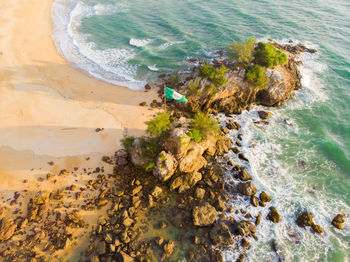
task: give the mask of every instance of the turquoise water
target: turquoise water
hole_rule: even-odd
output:
[[[191,65],[187,60],[192,57],[213,58],[216,50],[224,47],[233,40],[243,41],[247,38],[265,39],[272,38],[284,43],[290,39],[318,49],[318,55],[302,55],[303,90],[298,91],[295,98],[279,109],[272,109],[273,115],[270,126],[260,127],[253,124],[258,108],[235,117],[242,125],[244,151],[251,160],[247,167],[254,176],[256,184],[273,196],[274,204],[284,218],[277,226],[263,220],[258,233],[259,241],[252,242],[252,248],[247,252],[249,261],[277,261],[277,255],[270,250],[270,242],[276,238],[286,261],[349,261],[350,247],[350,222],[346,223],[343,231],[335,230],[329,223],[336,213],[350,213],[350,15],[350,1],[275,1],[183,0],[134,1],[96,0],[56,0],[52,12],[55,28],[54,39],[59,50],[73,66],[78,66],[94,76],[113,83],[123,84],[137,90],[163,72],[170,72],[175,69],[188,70]],[[306,210],[312,211],[316,220],[326,231],[322,236],[294,227],[296,214]],[[293,242],[287,232],[294,232],[300,236],[300,245]],[[225,255],[227,262],[236,257],[235,251],[226,250]],[[303,160],[307,166],[298,165]],[[265,210],[251,210],[257,213]],[[233,138],[238,134],[232,133]]]

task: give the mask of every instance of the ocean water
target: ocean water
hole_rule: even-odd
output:
[[[350,261],[350,44],[350,2],[343,0],[307,0],[303,1],[259,0],[238,1],[234,0],[176,0],[141,0],[137,1],[115,0],[56,0],[53,6],[52,13],[55,29],[53,36],[58,49],[72,65],[81,68],[91,75],[112,83],[125,85],[133,89],[141,89],[148,81],[152,81],[159,73],[170,72],[176,69],[187,71],[190,67],[189,59],[195,57],[206,59],[215,58],[217,50],[223,48],[233,40],[242,41],[251,37],[261,40],[272,38],[280,42],[299,42],[318,49],[317,55],[303,54],[300,59],[305,63],[301,68],[303,89],[297,92],[295,97],[282,107],[270,109],[273,115],[268,126],[259,126],[254,124],[259,107],[232,118],[240,122],[243,129],[229,133],[235,139],[238,133],[243,133],[243,151],[251,162],[243,164],[251,173],[258,188],[272,196],[272,204],[280,213],[283,219],[276,225],[263,219],[258,229],[258,241],[251,240],[252,246],[247,252],[247,261],[280,261],[281,256],[286,261]],[[315,222],[323,227],[325,233],[321,235],[313,234],[310,230],[298,228],[295,223],[296,216],[305,210],[313,213]],[[329,224],[337,213],[345,213],[349,216],[341,232]],[[226,261],[233,261],[238,255],[233,247],[224,251]],[[253,208],[248,211],[256,216],[260,211],[265,218],[269,209]],[[245,199],[231,199],[235,206],[245,206]],[[278,244],[278,254],[270,249],[273,240]],[[227,172],[227,179],[232,184],[236,183]],[[227,156],[240,163],[234,154]],[[222,123],[228,119],[220,116]]]

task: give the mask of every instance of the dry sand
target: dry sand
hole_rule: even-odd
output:
[[[0,147],[0,189],[16,189],[20,180],[29,175],[32,168],[37,169],[41,167],[45,171],[52,169],[42,164],[71,156],[111,154],[120,146],[119,141],[125,133],[129,135],[139,135],[144,133],[145,127],[144,121],[156,112],[137,105],[145,100],[148,104],[156,97],[155,91],[133,91],[127,88],[113,85],[95,79],[77,69],[70,67],[67,63],[57,52],[51,37],[53,30],[50,16],[52,1],[32,0],[12,0],[2,3],[0,18]],[[104,128],[103,132],[95,132],[95,128]]]
[[[62,168],[72,172],[73,167],[86,168],[104,166],[106,174],[112,173],[112,166],[101,163],[101,156],[106,155],[111,156],[120,146],[120,140],[125,134],[138,136],[144,133],[146,120],[156,112],[146,107],[141,107],[137,105],[145,100],[149,104],[156,96],[156,92],[133,91],[127,88],[113,85],[95,79],[77,69],[70,67],[67,63],[57,52],[51,37],[53,26],[51,22],[51,10],[52,0],[12,0],[1,3],[0,22],[0,199],[0,216],[15,217],[13,211],[19,207],[10,205],[16,191],[22,193],[18,201],[22,203],[20,207],[25,217],[27,200],[40,190],[54,191],[75,183],[79,186],[92,178],[79,171],[65,179],[60,179],[55,183],[43,180],[49,172],[56,175]],[[97,221],[98,212],[93,212],[89,222]],[[100,132],[95,132],[96,128],[105,128]]]

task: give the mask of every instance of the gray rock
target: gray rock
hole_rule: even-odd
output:
[[[106,242],[102,241],[101,241],[97,244],[96,248],[96,252],[98,255],[102,255],[106,254]]]
[[[265,120],[270,118],[272,115],[272,113],[271,112],[259,111],[258,110],[258,114],[260,118]]]

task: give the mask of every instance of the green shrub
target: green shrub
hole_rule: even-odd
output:
[[[152,137],[157,138],[163,136],[165,132],[171,129],[172,127],[170,119],[170,115],[165,111],[164,112],[158,113],[159,114],[149,121],[146,122],[147,127],[147,131]]]
[[[227,79],[224,76],[224,75],[227,71],[227,69],[223,64],[220,68],[216,68],[212,65],[205,63],[204,65],[200,67],[199,74],[199,76],[207,79],[214,84],[218,86],[222,86],[226,84],[227,83]]]
[[[252,54],[254,52],[254,48],[255,40],[252,38],[248,39],[247,39],[245,43],[240,44],[233,40],[233,44],[226,47],[227,57],[228,55],[229,60],[234,61],[245,64],[249,64],[253,59],[254,58]]]
[[[288,60],[287,55],[281,51],[277,49],[271,44],[259,42],[258,45],[257,49],[254,56],[255,58],[255,62],[260,65],[266,67],[270,67],[285,64]]]
[[[144,166],[146,167],[144,167],[146,172],[149,172],[153,170],[155,166],[155,162],[153,161],[149,162],[149,163]]]
[[[127,137],[123,139],[121,140],[123,141],[121,141],[124,148],[128,151],[130,150],[134,142],[135,138],[133,137]]]
[[[153,138],[148,140],[143,139],[141,140],[141,144],[140,144],[142,152],[143,155],[148,157],[153,158],[157,155],[158,152],[160,147],[159,146],[159,139],[157,138]]]
[[[202,142],[203,136],[200,131],[194,128],[191,128],[189,132],[187,134],[191,139],[192,140],[197,143],[199,143],[201,140]]]
[[[265,89],[270,80],[268,76],[266,76],[264,72],[265,70],[266,69],[258,65],[253,65],[255,66],[248,66],[246,72],[246,76],[245,74],[246,79],[252,83],[253,85],[261,90]]]
[[[181,78],[178,71],[177,70],[175,71],[170,75],[168,80],[169,84],[170,87],[173,88],[179,85],[181,81]]]
[[[192,129],[198,130],[202,137],[206,137],[210,135],[216,135],[220,133],[220,129],[218,124],[217,121],[207,114],[206,114],[202,112],[198,112],[194,117],[192,121],[191,128]]]
[[[188,84],[189,91],[190,89],[191,94],[196,95],[198,95],[202,92],[199,89],[199,83],[198,79],[196,79],[192,81]]]

